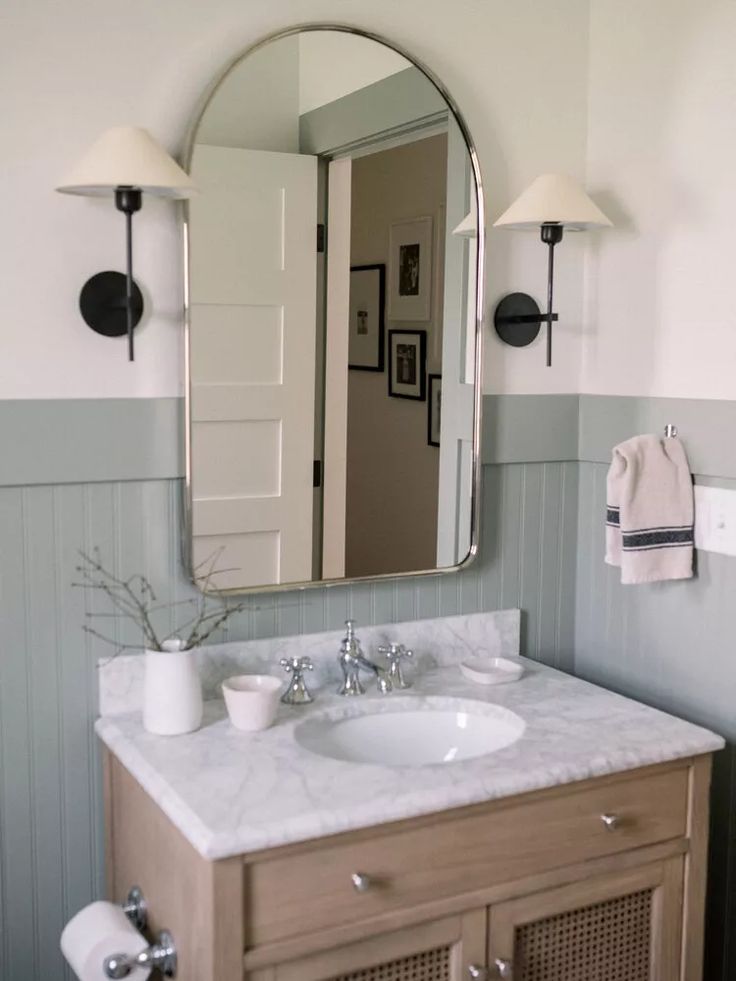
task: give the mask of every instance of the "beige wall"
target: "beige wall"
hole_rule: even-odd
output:
[[[440,371],[439,362],[433,357],[435,329],[442,310],[444,211],[446,187],[447,137],[440,135],[355,160],[352,172],[352,210],[351,265],[385,263],[388,291],[389,227],[396,220],[431,215],[434,220],[434,279],[430,323],[386,322],[385,368],[383,372],[349,371],[348,399],[346,575],[354,576],[432,568],[436,565],[437,496],[439,449],[427,445],[427,402],[388,397],[388,329],[418,329],[427,331],[427,371]]]

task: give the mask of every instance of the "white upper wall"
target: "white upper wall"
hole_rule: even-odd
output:
[[[299,113],[303,114],[376,82],[411,66],[409,62],[390,48],[367,42],[364,38],[343,32],[305,32],[299,36],[299,88],[300,92]]]
[[[736,328],[734,312],[734,221],[736,217],[736,56],[736,4],[729,0],[592,0],[588,181],[617,228],[600,235],[590,254],[586,287],[588,319],[581,390],[590,393],[724,399],[736,399]]]
[[[736,138],[731,125],[736,92],[736,6],[729,0],[589,0],[576,0],[541,5],[538,0],[455,0],[375,0],[310,0],[309,16],[318,22],[338,19],[394,38],[440,75],[462,109],[476,142],[484,175],[489,224],[539,172],[558,169],[584,178],[618,228],[595,236],[567,236],[557,251],[555,355],[553,368],[543,367],[543,340],[521,351],[502,346],[486,327],[486,390],[518,392],[575,391],[733,398],[736,333],[732,324],[732,217],[736,210]],[[149,199],[135,219],[135,273],[147,299],[148,315],[138,334],[136,363],[127,363],[123,341],[110,341],[86,329],[78,312],[78,291],[89,276],[102,269],[123,268],[123,220],[108,201],[62,196],[52,190],[72,163],[104,128],[125,122],[147,126],[169,149],[177,150],[208,84],[237,53],[269,33],[304,20],[304,0],[214,0],[206,6],[194,0],[129,0],[122,21],[114,5],[98,5],[91,20],[87,0],[6,0],[3,10],[0,110],[5,138],[0,147],[3,181],[0,398],[167,396],[182,393],[182,263],[177,205]],[[521,288],[544,300],[546,252],[532,234],[488,231],[487,320],[500,294]],[[582,263],[589,244],[583,308]]]
[[[477,134],[484,176],[487,212],[486,314],[484,391],[498,393],[568,393],[578,391],[583,320],[583,269],[585,235],[568,235],[555,250],[555,308],[560,318],[554,328],[553,365],[546,368],[544,327],[531,347],[513,348],[500,342],[493,327],[493,311],[498,300],[508,292],[529,292],[544,310],[547,290],[547,247],[542,244],[538,233],[493,229],[492,224],[508,206],[540,173],[561,172],[585,180],[586,151],[588,47],[588,0],[550,4],[530,2],[508,4],[491,18],[492,30],[484,39],[474,39],[473,52],[478,41],[486,45],[482,86],[483,120]]]
[[[261,38],[305,19],[304,0],[175,0],[127,0],[124,18],[115,4],[98,4],[91,18],[88,0],[5,0],[0,61],[0,112],[5,138],[0,144],[2,173],[2,249],[0,398],[172,396],[183,392],[181,232],[177,204],[148,199],[135,219],[135,272],[149,309],[138,335],[135,363],[127,363],[124,342],[102,338],[86,328],[78,312],[78,293],[86,279],[99,270],[124,268],[124,222],[109,201],[58,195],[53,190],[71,164],[106,127],[125,122],[146,126],[168,148],[177,152],[207,86],[238,53]],[[308,16],[316,22],[337,20],[394,38],[442,77],[466,117],[476,143],[484,175],[489,216],[493,218],[542,170],[559,169],[583,175],[587,0],[558,0],[554,5],[533,0],[454,0],[374,0],[310,0]],[[558,295],[561,318],[554,368],[544,369],[542,346],[515,352],[489,340],[486,377],[488,389],[516,391],[571,391],[577,378],[581,265],[575,243],[565,243],[559,253]],[[492,232],[489,242],[488,307],[508,289],[525,289],[544,297],[545,249],[520,233]],[[549,51],[555,51],[554,70],[550,70]]]

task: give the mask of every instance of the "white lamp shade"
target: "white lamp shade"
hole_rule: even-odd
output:
[[[542,224],[551,223],[562,224],[566,229],[579,231],[591,228],[611,226],[612,223],[590,198],[582,186],[573,178],[560,174],[546,174],[538,177],[494,223],[494,227],[505,227],[515,229],[538,229]]]
[[[106,130],[82,157],[57,190],[61,192],[89,196],[107,195],[117,187],[131,187],[160,197],[187,198],[196,192],[196,186],[190,177],[144,128],[121,126]]]

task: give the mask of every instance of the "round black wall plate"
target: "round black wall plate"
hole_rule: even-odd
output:
[[[79,300],[80,312],[87,325],[98,333],[110,337],[124,336],[127,332],[126,293],[126,275],[112,271],[105,271],[92,276],[84,285],[81,291]],[[140,289],[134,281],[132,302],[133,316],[133,325],[137,326],[141,319],[144,305]]]
[[[518,347],[527,346],[535,340],[540,330],[542,319],[540,308],[533,298],[525,293],[516,292],[507,295],[500,300],[494,312],[494,326],[499,337],[507,344]],[[514,320],[518,317],[532,317],[540,319],[530,323],[519,323]]]

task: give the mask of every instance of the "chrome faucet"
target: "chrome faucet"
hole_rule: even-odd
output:
[[[392,684],[385,669],[365,657],[359,641],[355,636],[354,621],[346,620],[346,635],[342,642],[338,660],[343,673],[343,683],[338,692],[340,695],[351,696],[364,694],[365,690],[360,680],[360,670],[370,671],[376,676],[378,690],[385,695],[392,690]]]

